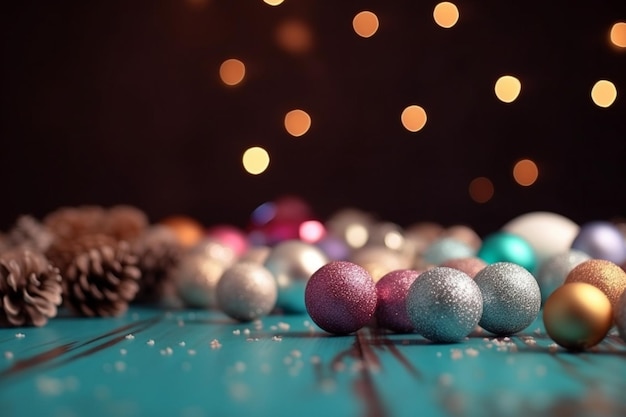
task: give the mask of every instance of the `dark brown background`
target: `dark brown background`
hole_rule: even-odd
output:
[[[626,215],[626,51],[616,51],[608,42],[608,30],[615,21],[626,21],[626,1],[545,2],[457,1],[461,15],[458,25],[446,31],[434,24],[431,11],[437,2],[288,0],[273,8],[258,0],[167,1],[25,1],[3,2],[0,13],[1,70],[0,77],[0,224],[7,229],[19,214],[29,213],[39,217],[62,205],[128,203],[143,208],[154,222],[170,214],[188,214],[207,224],[228,222],[244,226],[255,206],[284,194],[295,193],[309,201],[322,219],[343,206],[358,207],[403,225],[429,219],[445,224],[468,223],[484,234],[525,211],[552,210],[580,222]],[[312,29],[314,46],[308,54],[290,54],[276,45],[275,30],[286,19],[299,19]],[[260,176],[246,175],[241,166],[241,152],[252,145],[263,145],[273,157],[269,170]],[[313,118],[312,130],[298,140],[288,136],[281,123],[286,112],[294,108],[305,108]],[[248,73],[242,86],[226,89],[217,76],[220,63],[231,56],[244,60]],[[522,80],[522,93],[517,101],[507,106],[494,98],[493,83],[503,74],[514,74]],[[536,161],[541,171],[537,184],[526,188],[516,185],[511,176],[512,163],[525,156]],[[612,79],[618,89],[618,100],[608,109],[597,108],[588,97],[592,86],[600,78]],[[355,13],[367,8],[376,12],[381,22],[379,32],[368,40],[356,36],[350,24]],[[398,121],[401,110],[416,102],[428,111],[428,123],[420,133],[408,133]],[[485,205],[472,202],[466,188],[476,176],[489,176],[495,184],[495,197]]]

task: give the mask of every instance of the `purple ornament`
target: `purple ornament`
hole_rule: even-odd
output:
[[[348,334],[356,331],[368,324],[375,313],[377,301],[376,286],[370,274],[362,267],[354,263],[345,261],[333,261],[323,266],[311,275],[305,289],[305,303],[306,309],[311,318],[321,329],[334,334]]]
[[[409,287],[422,272],[408,269],[402,269],[389,272],[380,279],[376,284],[376,288],[378,300],[375,316],[377,324],[379,327],[388,329],[398,333],[409,333],[414,331],[414,326],[408,315],[406,307],[406,297]]]
[[[581,226],[578,234],[572,243],[571,249],[576,249],[586,253],[592,258],[597,259],[607,260],[619,265],[626,261],[626,241],[617,226],[612,223],[604,221],[592,221]]]

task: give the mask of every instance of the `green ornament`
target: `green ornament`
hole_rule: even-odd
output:
[[[536,255],[531,245],[523,238],[515,234],[504,232],[496,232],[483,239],[482,245],[478,252],[477,257],[489,264],[500,262],[511,262],[520,265],[530,272],[534,274],[537,263]]]

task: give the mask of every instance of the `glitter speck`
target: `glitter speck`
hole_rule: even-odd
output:
[[[466,355],[472,357],[476,357],[479,355],[479,351],[477,349],[471,348],[467,348],[465,351]]]
[[[135,336],[132,334],[127,334],[125,337],[125,339],[130,340],[134,340]]]
[[[125,355],[127,354],[127,350],[125,349],[120,349],[120,353],[121,355]]]
[[[23,333],[16,333],[15,336],[17,339],[22,339],[26,337],[27,336]]]
[[[238,329],[234,329],[232,333],[237,336],[241,334],[241,331]]]
[[[155,341],[152,339],[150,339],[145,343],[150,346],[154,346],[155,345]]]
[[[165,347],[167,348],[163,349],[160,351],[161,355],[166,356],[171,356],[173,353],[173,349],[170,347]]]
[[[5,359],[10,360],[11,360],[15,357],[14,356],[13,352],[9,351],[5,351],[7,352],[4,352],[4,355]]]
[[[463,352],[459,349],[451,349],[451,358],[454,360],[462,359],[463,355]]]
[[[185,347],[186,345],[187,344],[183,341],[182,341],[177,344],[181,347]]]
[[[192,356],[196,355],[196,350],[193,349],[189,349],[188,352],[189,355]]]
[[[283,331],[289,331],[290,327],[291,326],[287,323],[281,322],[278,323],[278,328]]]
[[[213,339],[210,343],[211,350],[212,349],[220,349],[222,346],[218,339]]]
[[[122,361],[116,361],[114,365],[115,370],[118,372],[124,372],[126,369],[126,363]]]
[[[273,339],[271,340],[280,342],[282,341],[282,337],[277,335],[276,335],[271,338]]]

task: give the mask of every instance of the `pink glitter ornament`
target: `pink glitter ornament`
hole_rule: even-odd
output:
[[[389,272],[380,279],[376,284],[377,297],[378,299],[375,315],[376,321],[378,326],[398,333],[409,333],[414,331],[414,326],[409,317],[406,308],[406,297],[409,287],[422,272],[408,269],[402,269]]]
[[[311,318],[321,329],[334,334],[348,334],[356,331],[368,324],[375,313],[377,301],[376,286],[370,274],[362,267],[354,263],[343,261],[333,261],[323,266],[311,275],[305,289],[305,307]]]

